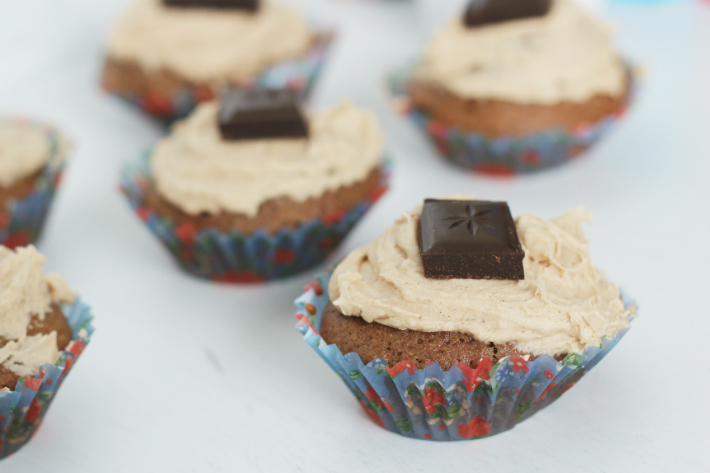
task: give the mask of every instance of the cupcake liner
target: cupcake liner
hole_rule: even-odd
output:
[[[61,306],[72,331],[72,342],[62,351],[54,364],[44,363],[34,378],[21,377],[14,391],[5,388],[0,391],[0,460],[14,453],[27,443],[39,427],[61,384],[89,342],[94,329],[91,324],[93,317],[88,306],[77,300],[74,304]]]
[[[610,131],[625,113],[633,100],[638,86],[637,72],[628,66],[628,75],[630,82],[630,88],[623,105],[617,112],[604,118],[593,124],[581,123],[573,129],[555,128],[540,132],[519,136],[493,138],[480,133],[468,132],[435,120],[429,114],[413,105],[406,92],[406,88],[413,71],[413,66],[408,66],[392,73],[388,78],[388,86],[398,112],[410,118],[416,126],[424,132],[445,160],[478,173],[497,175],[510,175],[530,173],[558,166],[569,161],[583,153]]]
[[[226,232],[211,228],[197,232],[189,225],[176,225],[171,219],[160,216],[144,202],[145,189],[150,181],[149,155],[139,163],[127,167],[122,175],[121,189],[128,199],[132,208],[177,260],[183,269],[194,275],[220,282],[245,283],[254,283],[291,276],[315,266],[325,260],[356,224],[387,189],[389,177],[389,162],[382,163],[382,177],[380,185],[371,197],[348,209],[314,219],[295,228],[284,227],[274,234],[261,230],[247,235],[237,230]]]
[[[405,360],[388,369],[384,359],[376,359],[365,365],[357,353],[342,354],[337,345],[328,345],[320,338],[319,331],[323,312],[329,301],[328,288],[330,274],[325,274],[304,288],[306,292],[296,300],[298,327],[305,340],[341,378],[370,418],[383,428],[407,437],[431,440],[460,440],[487,437],[510,429],[557,399],[605,356],[629,329],[620,329],[614,338],[603,338],[598,346],[589,346],[580,354],[570,354],[560,362],[545,354],[530,362],[526,357],[516,355],[504,358],[493,366],[489,358],[483,358],[475,369],[461,363],[444,372],[437,363],[428,364],[424,369],[417,369],[415,364]],[[624,297],[625,306],[631,311],[630,320],[636,315],[636,305]]]
[[[29,194],[19,199],[10,200],[4,208],[0,208],[0,243],[12,249],[21,246],[25,246],[36,241],[40,235],[57,188],[60,182],[67,154],[69,150],[66,141],[58,131],[50,127],[22,119],[10,119],[29,127],[38,127],[44,131],[50,144],[50,157],[33,184],[33,188]]]
[[[287,87],[297,92],[303,101],[307,100],[319,76],[335,34],[334,30],[323,30],[317,34],[313,44],[304,56],[278,63],[267,68],[256,78],[251,82],[242,86],[245,88],[282,88]],[[141,109],[149,115],[169,123],[173,121],[187,117],[194,109],[199,102],[213,100],[217,91],[207,86],[191,85],[171,93],[163,92],[158,93],[154,91],[144,94],[111,92]]]

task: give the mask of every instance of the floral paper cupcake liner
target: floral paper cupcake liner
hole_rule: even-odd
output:
[[[250,83],[244,84],[243,88],[288,88],[297,92],[303,101],[307,100],[320,74],[330,47],[335,37],[335,30],[325,30],[317,34],[312,46],[304,56],[278,63],[269,67]],[[199,102],[214,100],[216,92],[212,87],[201,86],[187,86],[172,93],[158,93],[154,91],[146,94],[124,93],[113,93],[152,116],[168,123],[187,117],[194,109]]]
[[[12,249],[21,246],[26,246],[36,241],[40,235],[57,189],[60,183],[65,162],[69,149],[66,142],[61,133],[53,128],[23,119],[9,119],[28,127],[38,127],[44,131],[50,146],[50,157],[33,184],[33,189],[24,197],[8,201],[4,208],[0,208],[0,243]]]
[[[489,358],[483,358],[475,369],[461,363],[444,372],[437,363],[428,364],[423,370],[410,361],[402,361],[389,369],[384,359],[376,359],[365,365],[357,353],[342,354],[337,346],[325,344],[319,334],[323,311],[329,302],[328,287],[331,274],[325,274],[304,288],[307,292],[296,300],[298,327],[305,340],[346,384],[368,416],[382,428],[412,438],[445,441],[483,438],[509,430],[556,400],[604,357],[626,333],[628,329],[619,330],[615,337],[602,339],[598,346],[589,346],[580,354],[568,354],[560,363],[546,354],[531,361],[527,357],[514,355],[503,359],[494,365]],[[638,307],[625,297],[624,302],[632,320]]]
[[[369,198],[348,209],[317,218],[293,228],[283,228],[274,234],[261,230],[248,234],[238,231],[224,232],[211,228],[197,232],[188,224],[177,225],[171,219],[162,217],[144,203],[145,189],[150,181],[149,156],[141,162],[126,168],[122,176],[121,189],[128,199],[132,208],[139,217],[168,249],[183,269],[196,276],[220,282],[245,283],[257,283],[291,276],[318,265],[326,259],[371,207],[387,191],[390,171],[389,161],[382,164],[382,177],[379,187]]]
[[[94,329],[91,323],[93,319],[89,307],[78,301],[69,305],[62,305],[62,309],[72,331],[72,340],[65,350],[60,353],[58,358],[54,364],[44,363],[36,377],[21,377],[14,391],[5,388],[0,391],[0,460],[14,453],[27,443],[39,427],[63,381],[89,342]]]
[[[604,118],[593,124],[581,123],[573,129],[555,128],[544,131],[521,136],[492,138],[481,133],[467,132],[433,119],[430,115],[413,104],[406,93],[406,88],[414,68],[410,66],[393,72],[388,79],[388,86],[398,113],[409,117],[414,124],[426,134],[442,158],[454,164],[471,170],[478,173],[494,175],[511,175],[531,173],[555,167],[570,161],[584,152],[606,135],[625,114],[635,95],[638,87],[638,72],[629,67],[630,89],[621,108],[615,113]]]

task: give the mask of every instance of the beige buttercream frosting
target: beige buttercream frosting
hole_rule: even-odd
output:
[[[38,126],[26,121],[11,119],[0,119],[0,186],[7,187],[39,170],[48,160],[50,156],[50,144],[45,130]]]
[[[499,23],[469,29],[460,18],[452,21],[440,32],[433,37],[414,73],[415,79],[434,83],[463,98],[504,100],[518,103],[551,105],[564,101],[583,102],[597,95],[621,96],[625,89],[625,69],[614,48],[611,28],[597,19],[570,0],[554,0],[551,11],[545,16]]]
[[[344,315],[361,317],[368,322],[376,322],[396,328],[429,332],[454,331],[469,333],[479,340],[496,343],[513,342],[519,350],[537,355],[547,354],[580,353],[587,345],[598,345],[603,336],[614,336],[619,329],[628,326],[628,313],[621,300],[618,286],[605,280],[604,275],[590,262],[587,242],[582,231],[582,223],[590,219],[589,213],[582,208],[575,208],[560,218],[549,220],[527,215],[516,218],[516,228],[525,253],[524,262],[525,279],[519,281],[458,279],[442,280],[425,278],[417,238],[421,205],[411,213],[406,213],[373,242],[350,253],[333,273],[329,287],[330,298]]]
[[[285,197],[300,202],[365,179],[380,162],[383,141],[375,116],[348,103],[316,112],[309,120],[309,137],[305,139],[269,139],[228,141],[222,139],[218,125],[219,105],[214,101],[199,106],[189,118],[175,126],[171,135],[161,141],[157,146],[151,160],[152,175],[158,190],[163,197],[189,214],[229,212],[255,216],[261,204],[271,199]]]
[[[195,83],[240,83],[251,79],[269,65],[303,55],[312,43],[313,35],[303,18],[294,10],[286,6],[264,1],[256,13],[240,10],[170,7],[162,4],[161,0],[138,0],[118,23],[109,39],[109,54],[113,59],[137,62],[146,69],[155,70],[165,69]]]
[[[59,275],[44,274],[43,265],[45,258],[32,246],[12,250],[0,245],[0,337],[8,341],[0,350],[0,364],[21,376],[34,376],[42,363],[54,363],[58,355],[56,332],[27,336],[27,330],[34,313],[42,319],[50,311],[52,303],[72,303],[76,297]]]

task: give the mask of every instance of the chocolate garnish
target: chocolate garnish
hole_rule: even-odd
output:
[[[219,114],[219,125],[222,137],[226,140],[238,140],[272,138],[296,138],[308,136],[308,125],[301,111],[296,94],[288,89],[267,89],[247,90],[233,89],[224,93],[221,97],[221,106]]]
[[[460,278],[465,279],[498,279],[519,280],[524,279],[523,259],[524,255],[508,205],[504,202],[426,199],[421,215],[419,229],[419,242],[425,277],[436,279]]]
[[[210,8],[229,9],[236,9],[252,11],[255,11],[259,8],[260,0],[163,0],[163,4],[167,6],[182,7]]]
[[[464,18],[466,26],[472,27],[512,20],[534,17],[546,15],[549,11],[552,4],[552,0],[472,0],[467,7]]]

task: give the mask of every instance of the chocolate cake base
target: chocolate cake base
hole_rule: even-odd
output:
[[[583,102],[563,102],[553,105],[523,104],[499,100],[481,100],[461,98],[438,86],[421,82],[413,82],[408,87],[407,91],[414,106],[424,111],[436,120],[468,132],[480,133],[490,137],[519,136],[535,133],[555,128],[571,129],[582,124],[593,124],[610,115],[614,114],[623,109],[627,101],[628,83],[625,92],[617,97],[606,95],[597,95]]]
[[[60,351],[66,348],[72,339],[72,333],[68,322],[61,309],[58,305],[54,304],[50,313],[46,313],[43,321],[37,315],[33,315],[27,330],[27,335],[48,334],[53,331],[57,331],[57,347]],[[14,390],[18,381],[20,376],[13,371],[5,367],[0,365],[0,388],[6,388]],[[9,341],[0,336],[0,349]]]
[[[326,343],[337,345],[343,354],[353,352],[357,353],[365,364],[377,358],[384,358],[389,368],[402,361],[410,361],[416,364],[418,369],[423,369],[427,362],[438,363],[445,372],[460,362],[475,369],[482,358],[489,358],[493,364],[505,357],[512,355],[530,356],[529,360],[534,360],[536,356],[517,350],[512,343],[496,344],[477,340],[470,334],[459,332],[424,332],[408,330],[401,330],[377,323],[369,323],[358,317],[344,315],[330,302],[324,311],[320,331],[321,336]],[[565,358],[565,354],[554,356],[559,361]]]
[[[347,210],[364,201],[373,195],[380,185],[381,177],[381,169],[376,166],[365,179],[348,186],[344,186],[334,191],[329,191],[318,197],[309,199],[303,202],[297,202],[285,197],[268,200],[261,205],[256,216],[252,217],[243,214],[224,212],[217,214],[206,213],[195,215],[188,214],[165,199],[159,192],[155,184],[151,182],[145,192],[145,204],[162,217],[170,219],[178,225],[189,224],[197,231],[214,228],[224,232],[238,230],[246,234],[250,234],[257,230],[264,230],[270,233],[275,233],[283,227],[294,228],[317,217],[323,217]]]

